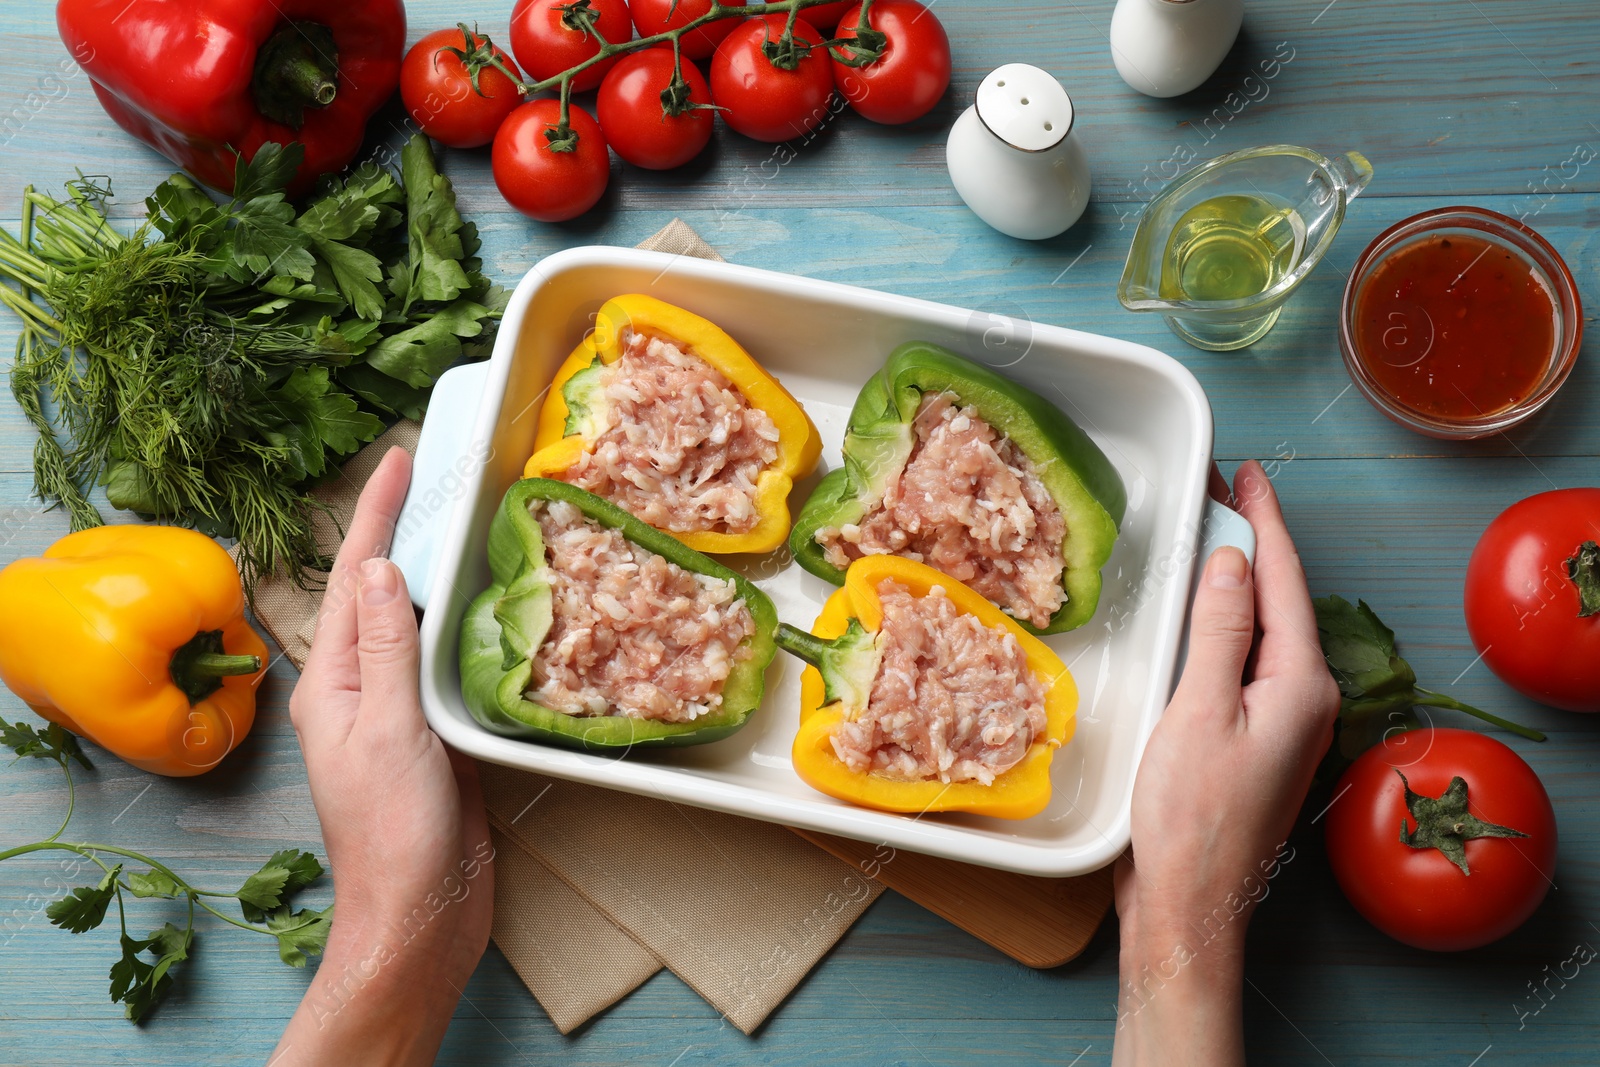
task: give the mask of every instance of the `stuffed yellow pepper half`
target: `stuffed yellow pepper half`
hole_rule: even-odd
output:
[[[858,558],[847,570],[843,587],[828,599],[810,634],[781,625],[777,643],[810,664],[802,676],[801,721],[793,747],[793,765],[802,779],[821,792],[868,807],[895,812],[961,811],[1010,819],[1028,818],[1044,810],[1051,796],[1050,767],[1055,751],[1072,737],[1078,692],[1068,669],[1048,647],[972,589],[926,565],[895,556],[879,555]]]
[[[781,546],[791,529],[787,498],[795,480],[812,470],[820,453],[820,435],[798,402],[727,333],[700,316],[648,296],[626,295],[609,300],[599,309],[593,329],[558,370],[540,412],[533,452],[524,475],[564,481],[597,494],[697,551],[715,553],[767,552]]]

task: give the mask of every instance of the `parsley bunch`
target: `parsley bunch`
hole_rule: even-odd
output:
[[[233,926],[274,937],[283,963],[304,968],[309,955],[321,954],[330,932],[333,908],[293,910],[290,898],[322,875],[324,869],[311,853],[292,849],[277,852],[235,892],[198,889],[156,860],[136,852],[105,844],[60,841],[72,817],[75,799],[71,763],[91,768],[75,737],[54,723],[41,731],[28,724],[0,721],[0,742],[21,757],[47,759],[61,765],[68,784],[68,811],[57,831],[45,840],[0,851],[0,861],[29,853],[52,850],[70,852],[86,858],[103,871],[99,881],[75,889],[46,907],[49,922],[78,935],[101,926],[113,902],[117,907],[120,929],[120,957],[109,968],[111,1001],[123,1003],[127,1019],[137,1022],[159,1003],[171,987],[175,967],[192,958],[195,947],[195,913],[198,906]],[[140,939],[129,934],[125,896],[181,900],[187,903],[187,921],[181,928],[169,921]],[[213,907],[206,898],[236,898],[244,921],[237,920]],[[149,869],[128,872],[126,860]]]
[[[480,272],[477,230],[457,212],[452,184],[438,172],[429,141],[418,134],[403,148],[398,175],[369,162],[323,183],[302,209],[287,201],[284,190],[303,157],[303,145],[267,145],[237,167],[233,197],[220,204],[183,174],[173,175],[147,198],[147,220],[131,235],[119,234],[105,217],[110,188],[80,177],[61,201],[27,189],[20,237],[0,231],[0,296],[24,324],[12,373],[12,390],[40,436],[35,449],[35,488],[43,500],[68,510],[74,531],[103,521],[86,494],[98,482],[114,507],[239,539],[245,584],[282,567],[298,580],[328,564],[313,534],[310,484],[400,416],[419,417],[438,374],[463,357],[483,354],[489,325],[501,313],[505,295]]]

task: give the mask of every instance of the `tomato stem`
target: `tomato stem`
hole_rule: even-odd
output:
[[[521,94],[523,84],[519,76],[513,73],[499,56],[491,40],[478,32],[476,26],[469,30],[466,23],[462,22],[456,25],[463,34],[465,45],[464,49],[442,48],[438,52],[452,54],[460,60],[468,75],[472,88],[477,95],[486,98],[479,81],[482,70],[487,67],[497,70],[513,83]]]
[[[566,152],[576,149],[578,136],[568,123],[570,91],[575,76],[612,58],[668,42],[674,47],[676,82],[681,78],[680,39],[686,34],[712,22],[734,17],[743,18],[785,12],[788,21],[779,43],[788,45],[792,53],[792,34],[800,10],[834,1],[830,0],[782,0],[745,6],[726,6],[714,0],[708,12],[682,25],[653,35],[609,43],[598,31],[596,17],[588,0],[576,0],[560,8],[564,25],[595,38],[602,47],[592,56],[556,75],[532,82],[516,77],[495,56],[483,61],[510,77],[522,97],[558,88],[561,94],[560,125],[545,132],[551,151]],[[867,16],[872,0],[863,0],[857,42],[848,65],[862,66],[881,56],[884,35],[868,26]],[[785,53],[780,47],[778,56],[768,53],[775,66]],[[663,93],[663,105],[668,115],[679,113],[671,111]],[[491,48],[487,38],[481,38],[485,48]],[[835,42],[822,42],[825,47]]]
[[[1573,557],[1566,560],[1567,575],[1576,587],[1580,603],[1579,618],[1589,618],[1600,614],[1600,544],[1593,540],[1582,542]]]
[[[1445,708],[1460,711],[1507,730],[1529,740],[1539,742],[1546,740],[1546,735],[1538,730],[1526,727],[1459,701],[1445,695],[1419,687],[1414,690],[1418,695],[1415,700],[1414,704]]]
[[[782,0],[745,6],[725,6],[714,0],[708,12],[678,27],[652,35],[614,43],[604,43],[597,53],[559,74],[533,82],[518,81],[519,89],[524,95],[553,89],[586,70],[610,58],[664,43],[674,43],[688,33],[710,23],[733,17],[741,18],[780,13],[795,15],[799,10],[828,3],[834,0]]]

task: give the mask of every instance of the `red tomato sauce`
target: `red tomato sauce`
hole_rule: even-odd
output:
[[[1542,276],[1519,253],[1475,234],[1432,234],[1394,249],[1374,270],[1357,297],[1354,318],[1355,349],[1377,383],[1399,403],[1425,415],[1445,419],[1471,419],[1505,410],[1534,393],[1551,363],[1559,315],[1555,298]]]

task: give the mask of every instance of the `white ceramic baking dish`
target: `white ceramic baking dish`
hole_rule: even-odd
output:
[[[1194,566],[1214,542],[1254,548],[1249,526],[1205,496],[1212,441],[1210,405],[1190,372],[1154,349],[1114,339],[837,284],[717,262],[621,248],[585,247],[550,255],[522,280],[509,304],[491,360],[445,374],[433,396],[393,554],[425,612],[422,624],[422,699],[429,723],[448,744],[479,759],[564,778],[1017,872],[1051,876],[1080,875],[1112,861],[1128,844],[1131,790],[1142,747],[1170,695],[1179,663]],[[700,313],[730,332],[802,402],[822,433],[824,466],[836,466],[847,415],[858,389],[899,343],[915,339],[935,342],[985,362],[1057,403],[1099,443],[1126,480],[1129,505],[1096,618],[1080,630],[1046,639],[1072,668],[1081,691],[1077,733],[1053,763],[1054,798],[1045,813],[1021,822],[957,815],[911,817],[868,811],[816,793],[790,767],[790,744],[798,722],[799,663],[781,652],[768,672],[765,702],[742,731],[716,744],[615,758],[575,752],[493,734],[473,720],[460,695],[456,647],[463,610],[488,581],[485,545],[490,516],[530,453],[538,407],[557,366],[580,338],[605,298],[640,291]],[[783,620],[808,629],[831,588],[779,555],[730,560],[771,595]],[[796,507],[820,477],[821,469],[796,487]]]

